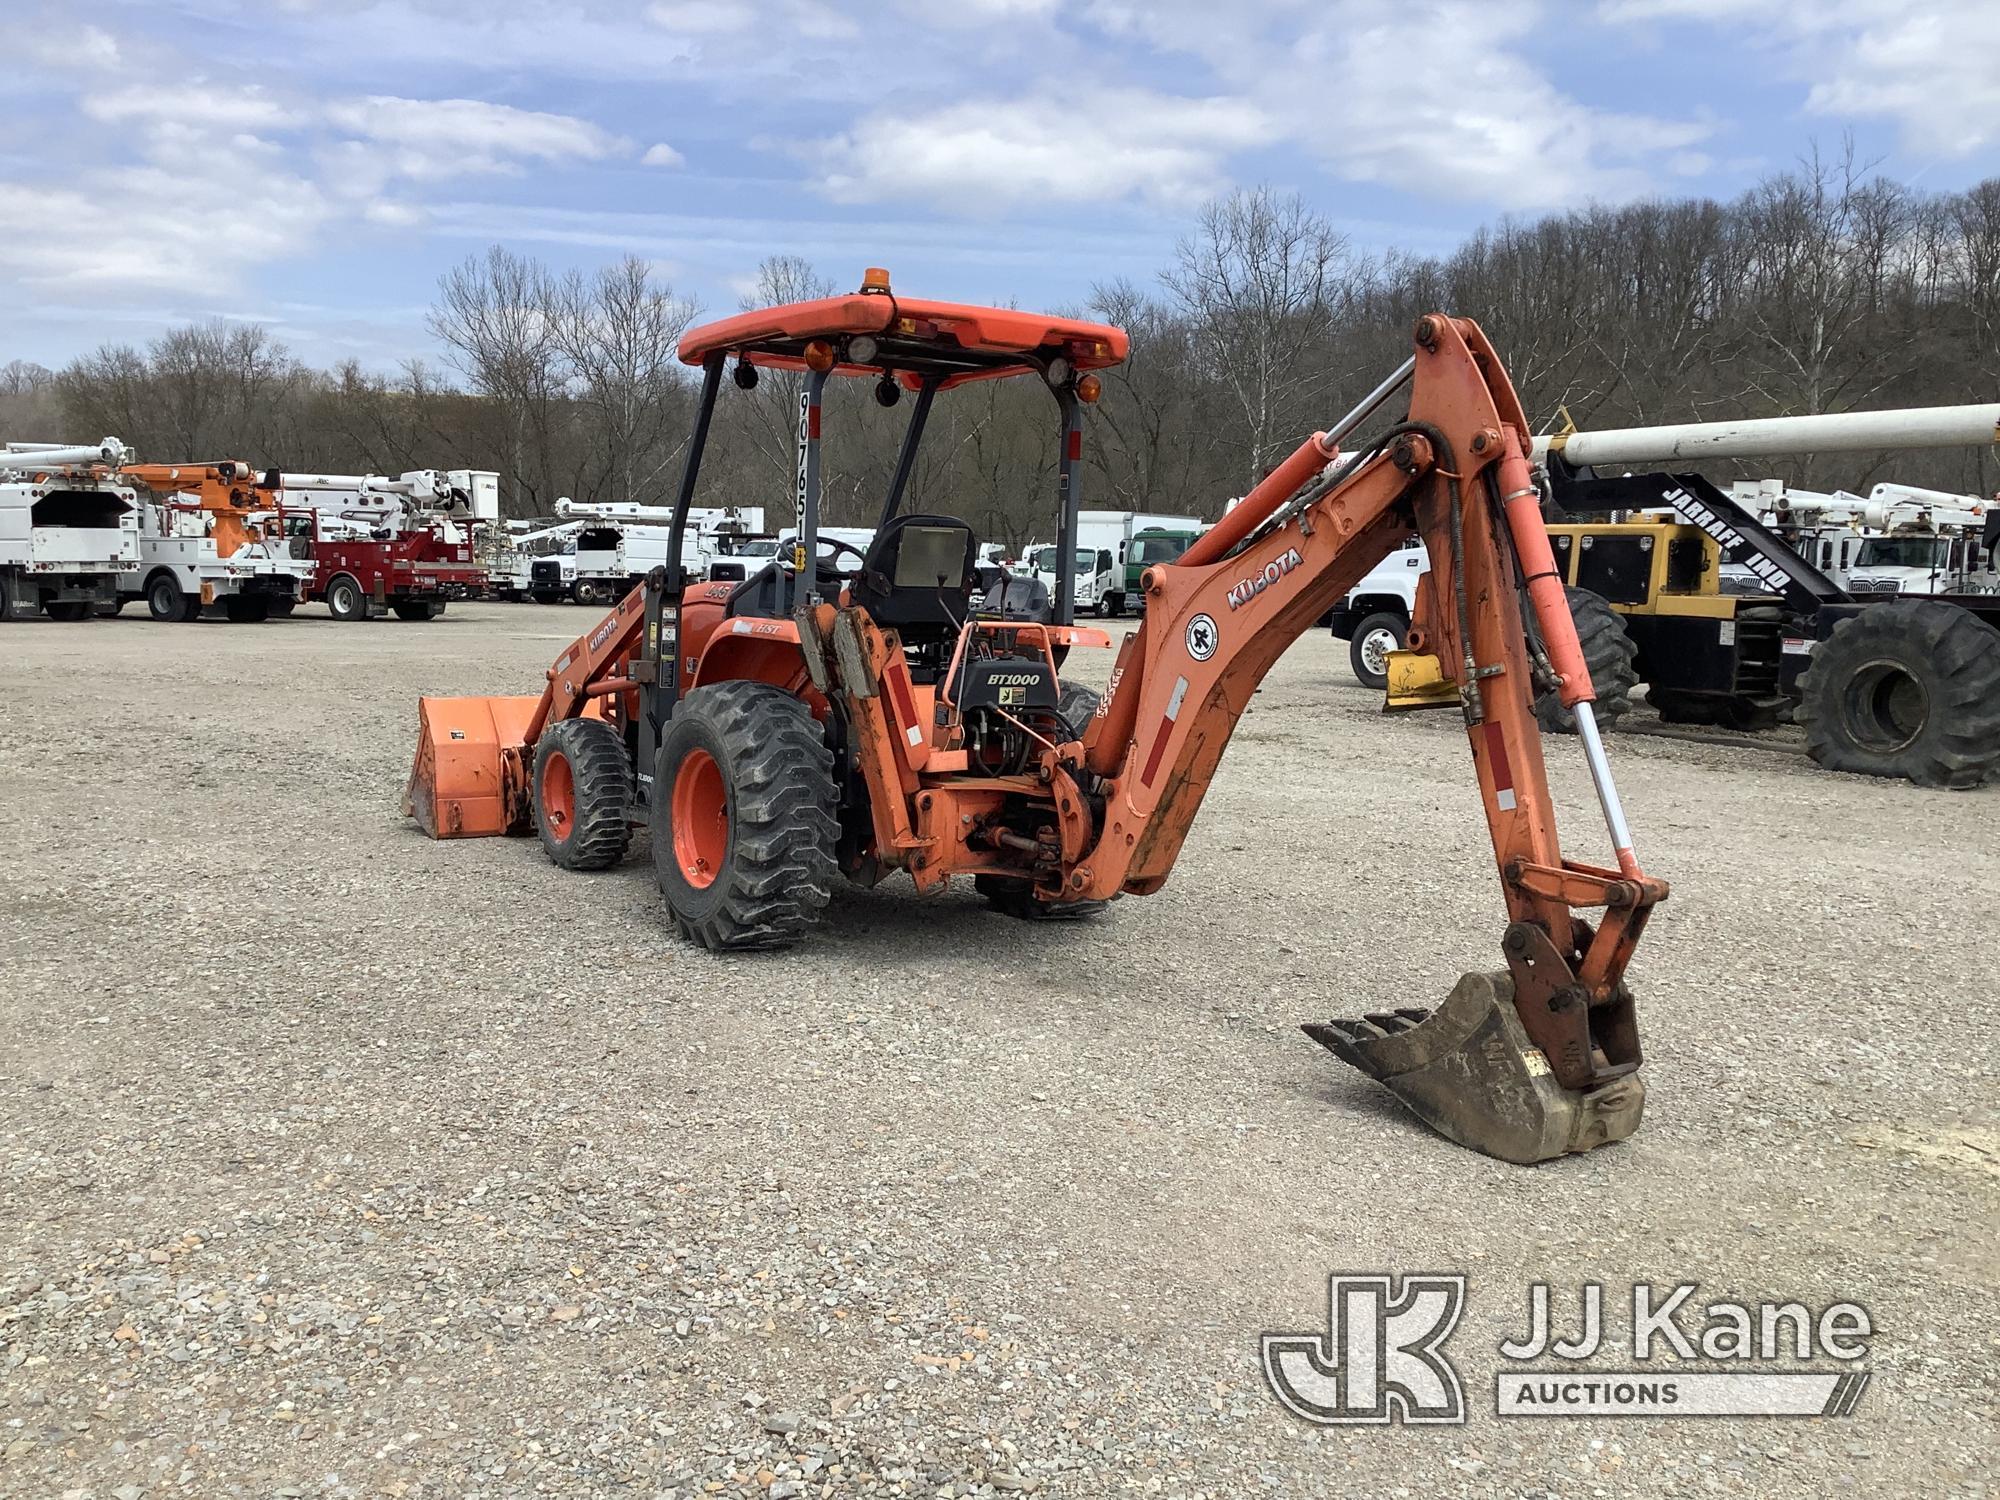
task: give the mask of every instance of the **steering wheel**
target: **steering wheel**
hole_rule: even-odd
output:
[[[815,557],[816,570],[823,569],[838,576],[851,578],[857,576],[865,565],[865,553],[859,548],[841,539],[828,537],[819,540],[818,546],[832,549],[833,557]],[[833,565],[834,559],[842,552],[850,554],[855,558],[855,567],[849,571]],[[784,565],[787,571],[795,571],[791,563],[785,560]]]

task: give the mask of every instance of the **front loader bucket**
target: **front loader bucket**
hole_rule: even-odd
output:
[[[525,830],[530,816],[522,757],[526,729],[541,700],[535,696],[495,697],[421,698],[419,741],[403,803],[404,816],[414,817],[427,835],[439,839],[490,836]]]
[[[1511,974],[1466,973],[1436,1012],[1406,1009],[1356,1020],[1306,1024],[1303,1030],[1346,1062],[1381,1082],[1423,1121],[1454,1142],[1512,1163],[1533,1164],[1626,1138],[1639,1126],[1644,1098],[1644,1083],[1633,1073],[1586,1093],[1557,1084],[1543,1053],[1531,1044],[1514,1008]]]

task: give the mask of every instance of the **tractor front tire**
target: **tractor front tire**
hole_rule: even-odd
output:
[[[1101,700],[1098,692],[1084,685],[1072,682],[1062,682],[1060,686],[1057,708],[1057,713],[1068,725],[1074,737],[1080,740],[1096,714]]]
[[[1800,714],[1811,759],[1829,770],[1908,780],[1926,787],[1966,788],[1977,785],[2000,765],[2000,633],[1966,610],[1946,603],[1916,599],[1872,604],[1839,622],[1816,648],[1802,681]]]
[[[568,718],[549,725],[537,742],[533,764],[532,801],[536,831],[550,860],[564,870],[593,871],[611,868],[622,861],[630,844],[633,791],[630,761],[622,734],[610,724],[598,719]]]
[[[651,834],[657,882],[682,933],[712,951],[790,946],[806,934],[830,899],[838,827],[831,751],[820,726],[801,700],[770,684],[738,679],[696,688],[679,704],[662,738],[655,763]]]
[[[1631,694],[1640,682],[1635,664],[1637,648],[1621,618],[1601,595],[1571,586],[1565,592],[1595,696],[1593,713],[1600,732],[1612,729],[1632,708]],[[1545,732],[1576,734],[1575,711],[1563,705],[1558,692],[1552,688],[1536,697],[1534,710]]]
[[[1035,899],[1033,881],[1027,878],[982,874],[974,876],[974,888],[995,911],[1020,920],[1033,921],[1074,921],[1097,915],[1106,909],[1108,903],[1101,900],[1046,902]]]
[[[1388,682],[1387,653],[1404,648],[1408,633],[1408,622],[1395,612],[1381,611],[1365,617],[1354,627],[1350,639],[1350,665],[1355,677],[1364,687],[1378,691],[1385,690]]]

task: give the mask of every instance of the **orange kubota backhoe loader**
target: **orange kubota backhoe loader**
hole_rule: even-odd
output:
[[[681,929],[710,948],[769,947],[801,938],[826,907],[836,869],[863,883],[902,869],[926,892],[966,875],[1000,907],[1023,916],[1068,915],[1164,884],[1238,718],[1278,655],[1409,534],[1421,536],[1433,562],[1418,595],[1409,641],[1454,678],[1507,907],[1503,973],[1467,975],[1435,1013],[1412,1009],[1305,1028],[1452,1139],[1511,1161],[1539,1161],[1629,1135],[1641,1117],[1640,1046],[1624,969],[1664,887],[1639,869],[1590,709],[1592,694],[1526,461],[1527,425],[1498,358],[1473,322],[1433,314],[1416,323],[1412,358],[1334,430],[1311,437],[1176,562],[1145,571],[1145,621],[1123,643],[1102,702],[1057,676],[1067,649],[1109,640],[1070,623],[1083,409],[1127,346],[1119,329],[1062,318],[901,298],[872,270],[859,293],[749,312],[689,332],[680,355],[704,373],[667,556],[675,557],[724,375],[753,388],[760,367],[802,370],[795,549],[742,582],[703,583],[660,568],[554,662],[540,697],[427,699],[405,808],[436,838],[535,830],[558,865],[597,870],[623,858],[634,823],[649,824],[657,881]],[[1051,624],[979,617],[972,596],[977,537],[958,517],[899,512],[934,397],[971,381],[1009,376],[1043,380],[1059,415],[1059,576]],[[873,379],[885,404],[913,392],[914,407],[875,537],[864,553],[820,555],[820,396],[835,374]],[[1532,697],[1552,687],[1573,710],[1615,852],[1615,869],[1566,861],[1558,845]],[[1344,455],[1337,444],[1408,386],[1407,414]]]

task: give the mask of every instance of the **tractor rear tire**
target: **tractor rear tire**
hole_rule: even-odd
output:
[[[1620,617],[1600,594],[1571,586],[1565,590],[1587,670],[1595,693],[1593,712],[1599,731],[1609,731],[1632,709],[1631,694],[1640,681],[1635,665],[1637,648]],[[1545,732],[1576,734],[1576,717],[1573,710],[1563,705],[1556,689],[1539,694],[1533,707]]]
[[[391,608],[399,619],[413,621],[431,621],[441,610],[443,606],[436,601],[424,599],[400,599],[391,602]]]
[[[1066,682],[1060,685],[1057,713],[1068,725],[1073,735],[1080,740],[1097,712],[1101,700],[1098,692],[1082,684]]]
[[[1353,628],[1350,638],[1350,663],[1354,676],[1364,687],[1377,691],[1385,690],[1388,682],[1387,652],[1404,649],[1408,634],[1408,622],[1397,613],[1382,611],[1366,616]]]
[[[1874,604],[1836,623],[1829,638],[1817,646],[1800,684],[1808,754],[1828,770],[1907,779],[1925,787],[1965,788],[1977,785],[2000,765],[2000,632],[1965,610],[1951,604],[1915,599]]]
[[[832,754],[822,729],[801,700],[770,684],[736,679],[697,688],[680,702],[662,738],[655,763],[651,833],[656,879],[681,932],[712,951],[790,946],[806,934],[830,899],[838,834]]]
[[[53,601],[42,606],[51,620],[67,623],[77,623],[91,618],[96,608],[94,600]]]
[[[609,869],[622,861],[630,844],[633,791],[630,758],[621,732],[601,719],[570,718],[551,723],[538,740],[534,758],[531,798],[537,834],[552,863],[575,872]]]

